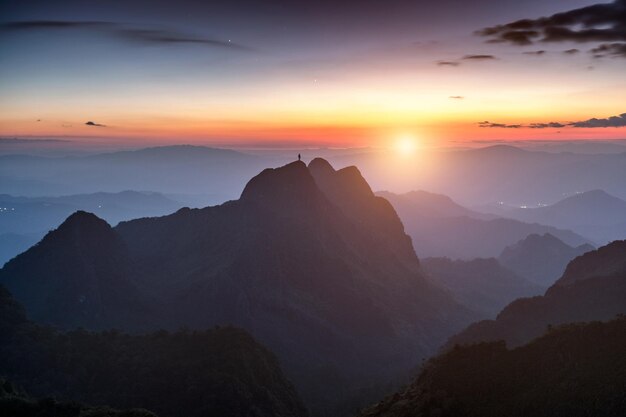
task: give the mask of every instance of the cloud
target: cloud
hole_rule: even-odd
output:
[[[495,60],[496,58],[495,56],[491,55],[466,55],[461,59],[466,60],[472,60],[476,61],[487,60]]]
[[[532,123],[527,126],[527,127],[535,129],[556,128],[562,128],[567,126],[568,125],[557,122],[550,122],[548,123]]]
[[[517,129],[523,127],[522,125],[518,124],[510,124],[494,123],[487,121],[483,121],[485,122],[480,122],[478,123],[481,128],[502,128]]]
[[[479,35],[489,38],[487,42],[498,43],[510,43],[516,45],[529,45],[539,42],[603,42],[626,41],[626,0],[615,0],[611,3],[602,3],[555,14],[551,16],[534,19],[524,19],[509,23],[485,28],[475,32]]]
[[[191,44],[222,48],[227,48],[245,51],[249,51],[253,49],[234,42],[203,37],[195,36],[176,31],[144,28],[142,27],[134,27],[113,22],[95,21],[60,21],[35,20],[31,21],[18,21],[5,23],[0,25],[0,31],[7,32],[37,31],[48,30],[76,30],[78,29],[96,31],[112,36],[125,41],[134,43],[170,45],[183,44]]]
[[[88,121],[84,124],[88,126],[102,127],[106,127],[106,125],[101,124],[93,122],[94,121]]]
[[[541,56],[547,53],[546,52],[545,50],[539,50],[537,51],[531,51],[523,52],[524,55]]]
[[[572,55],[577,54],[581,51],[579,49],[573,48],[574,49],[569,49],[562,52],[565,54]]]
[[[574,122],[569,125],[579,128],[593,128],[622,127],[626,127],[626,113],[622,113],[622,114],[618,116],[614,116],[602,119],[593,118],[585,121]]]
[[[458,96],[449,96],[450,100],[451,99],[461,100],[465,98],[464,96],[460,96],[456,95]]]
[[[602,44],[595,48],[591,49],[590,53],[591,52],[595,58],[613,57],[617,57],[626,58],[626,43],[611,43],[609,44]]]
[[[572,127],[575,128],[598,128],[621,127],[626,127],[626,113],[622,113],[621,115],[601,119],[593,118],[587,120],[574,122],[562,123],[558,122],[540,123],[531,123],[526,125],[516,124],[493,123],[488,121],[480,122],[477,124],[481,127],[488,128],[528,128],[535,129],[558,128]]]
[[[458,63],[460,62],[452,61],[438,61],[437,64],[439,66],[451,66],[456,67],[462,64]]]

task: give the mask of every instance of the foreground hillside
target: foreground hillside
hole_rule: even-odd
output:
[[[168,417],[232,416],[287,417],[308,415],[291,384],[285,378],[274,355],[258,344],[244,331],[233,328],[222,328],[198,332],[182,331],[171,333],[163,331],[140,336],[133,336],[115,331],[96,333],[81,330],[65,333],[60,333],[27,321],[21,308],[4,288],[0,287],[0,373],[35,397],[54,397],[63,401],[79,401],[87,404],[112,406],[118,408],[144,408]],[[0,402],[4,410],[17,402],[31,412],[23,415],[33,416],[36,411],[53,413],[41,415],[66,416],[79,414],[62,414],[72,408],[92,415],[137,417],[149,414],[141,412],[126,412],[103,414],[102,409],[84,410],[82,405],[44,403],[41,409],[29,408],[29,399],[9,399]],[[12,412],[7,415],[18,416]]]
[[[574,417],[593,416],[616,417],[626,415],[626,319],[620,318],[607,323],[571,324],[555,329],[526,345],[512,350],[507,350],[503,341],[458,347],[429,361],[414,382],[404,391],[390,397],[362,412],[361,417],[502,417]]]
[[[75,402],[64,402],[51,398],[47,398],[35,399],[24,393],[14,386],[10,381],[0,378],[0,415],[14,417],[48,417],[52,416],[57,417],[156,417],[156,415],[148,411],[140,409],[122,410],[116,410],[105,406],[91,407]]]
[[[5,265],[0,279],[23,305],[33,320],[71,329],[80,326],[90,329],[120,328],[126,330],[188,327],[198,329],[229,323],[247,330],[276,354],[309,403],[325,412],[336,402],[344,402],[363,386],[400,378],[422,358],[431,355],[446,339],[478,317],[422,275],[412,244],[392,206],[384,199],[376,196],[355,166],[336,171],[323,159],[314,159],[309,166],[299,161],[274,169],[266,169],[248,182],[239,200],[203,209],[182,209],[169,216],[124,222],[113,228],[93,214],[78,212],[68,218],[58,229],[48,234],[41,242]]]

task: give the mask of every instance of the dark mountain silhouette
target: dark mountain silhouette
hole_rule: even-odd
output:
[[[59,325],[70,328],[79,326],[95,329],[101,329],[124,325],[127,329],[136,329],[145,325],[149,310],[154,313],[132,280],[137,273],[123,241],[105,221],[92,214],[80,211],[73,214],[57,229],[47,234],[42,241],[8,263],[0,272],[0,279],[26,308],[30,318],[39,322]]]
[[[519,346],[542,334],[547,327],[567,323],[597,320],[608,320],[626,312],[626,241],[617,241],[593,251],[585,253],[569,263],[563,277],[547,290],[544,296],[517,299],[501,311],[495,320],[487,320],[475,323],[449,340],[448,346],[486,341],[505,340],[509,346]]]
[[[517,298],[537,295],[543,292],[545,288],[530,282],[504,267],[494,258],[483,259],[479,258],[470,261],[454,260],[447,258],[426,258],[421,261],[422,267],[431,280],[447,289],[463,304],[483,314],[485,318],[495,317],[498,312],[509,303]]]
[[[565,268],[570,261],[578,256],[595,249],[592,245],[586,244],[575,247],[569,246],[551,234],[547,233],[543,235],[532,234],[513,245],[506,247],[498,258],[501,264],[527,279],[544,287],[550,286],[562,275]]]
[[[48,294],[48,282],[62,282],[78,267],[91,270],[92,265],[100,263],[104,276],[117,274],[138,288],[143,299],[154,299],[153,308],[166,312],[167,317],[156,317],[148,327],[185,325],[196,328],[228,323],[247,329],[261,342],[274,351],[314,407],[330,407],[360,385],[397,377],[437,348],[446,338],[478,316],[461,306],[446,292],[432,284],[421,275],[417,258],[400,221],[390,204],[373,193],[356,168],[336,171],[319,159],[309,168],[301,161],[275,169],[267,169],[248,182],[239,200],[203,209],[182,209],[169,216],[122,222],[114,230],[107,229],[89,236],[96,243],[105,236],[116,236],[125,246],[124,257],[115,263],[76,254],[74,263],[69,262],[56,269],[48,267],[45,282],[37,277],[50,253],[68,253],[67,248],[45,241],[32,249],[38,251],[36,257],[28,252],[7,263],[0,277],[11,288],[21,289],[16,282],[27,283],[30,292],[16,291],[17,298],[25,301],[30,315],[30,299]],[[74,318],[53,315],[46,318],[62,327],[77,325]],[[127,327],[125,320],[116,323],[86,323],[91,327]],[[45,308],[56,311],[60,306],[48,303]],[[318,382],[321,378],[327,381],[320,391]],[[127,272],[119,268],[128,262]]]
[[[511,209],[504,209],[496,212],[506,217],[514,218],[522,221],[535,222],[572,230],[602,244],[626,236],[626,201],[611,195],[602,190],[594,190],[575,194],[549,206],[523,209],[519,208]]]
[[[86,416],[142,417],[153,415],[144,411],[114,412],[103,407],[87,408],[72,401],[98,405],[103,404],[117,408],[146,408],[166,417],[232,416],[305,417],[307,413],[293,386],[284,376],[275,356],[241,329],[226,327],[191,332],[187,330],[170,333],[163,331],[141,335],[130,335],[114,331],[99,333],[88,332],[82,329],[64,333],[28,321],[23,310],[4,287],[0,286],[0,367],[3,375],[35,397],[53,397],[61,402],[49,399],[36,402],[22,397],[0,395],[0,412],[7,411],[9,416],[32,415],[71,417],[79,414],[63,414],[73,410],[87,412]]]
[[[445,196],[422,192],[415,192],[402,195],[386,193],[380,195],[390,196],[390,200],[405,226],[407,232],[412,238],[416,252],[423,257],[446,257],[469,260],[475,258],[484,258],[497,257],[505,247],[515,243],[531,234],[542,234],[549,233],[573,246],[578,246],[589,242],[589,240],[573,232],[535,223],[526,223],[516,220],[504,218],[496,218],[492,215],[487,215],[472,211],[457,204]]]
[[[601,416],[617,417],[626,414],[626,403],[624,398],[626,365],[626,319],[621,318],[605,323],[598,322],[564,325],[519,348],[508,350],[502,342],[486,343],[456,348],[429,361],[412,384],[404,390],[363,411],[360,417],[424,417],[429,416],[452,417],[533,417],[566,416],[570,417]]]

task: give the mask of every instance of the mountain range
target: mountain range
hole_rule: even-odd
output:
[[[0,196],[0,265],[27,249],[40,240],[49,231],[56,227],[71,214],[77,211],[88,211],[96,214],[112,224],[116,224],[121,221],[135,218],[159,216],[171,213],[185,205],[178,201],[159,193],[149,192],[123,191],[118,193],[107,193],[103,192],[62,196],[34,197],[17,197],[4,194]]]
[[[513,245],[506,247],[498,258],[500,263],[521,276],[545,288],[553,284],[563,273],[568,263],[578,256],[595,249],[587,243],[576,247],[569,246],[551,234],[547,233],[543,235],[532,234]]]
[[[608,320],[626,312],[626,240],[613,242],[594,251],[587,252],[571,261],[562,276],[541,296],[518,299],[508,305],[500,312],[495,320],[486,320],[475,323],[449,340],[447,345],[464,344],[503,340],[510,346],[520,346],[541,335],[548,327],[568,323],[598,320]]]
[[[626,234],[626,201],[609,194],[602,190],[593,190],[591,191],[577,193],[551,205],[531,208],[513,208],[500,205],[493,205],[486,208],[502,216],[528,222],[540,223],[571,230],[588,237],[601,244],[605,244],[611,241],[623,238]]]
[[[495,317],[500,310],[512,301],[518,298],[537,295],[543,292],[546,288],[533,283],[501,265],[496,258],[483,259],[479,258],[467,261],[461,260],[452,260],[448,258],[427,258],[420,261],[427,276],[434,282],[442,286],[453,295],[460,302],[474,310],[482,313],[485,318]]]
[[[415,249],[421,257],[447,257],[468,260],[475,258],[498,257],[504,248],[517,242],[532,234],[544,234],[548,233],[573,246],[578,246],[591,243],[588,239],[571,231],[535,223],[528,223],[517,220],[479,213],[465,208],[445,196],[424,192],[416,192],[400,195],[387,192],[378,194],[384,196],[391,202],[401,219],[408,233],[412,238]]]
[[[31,249],[8,262],[0,272],[0,278],[35,321],[67,328],[79,326],[91,329],[118,328],[132,330],[185,326],[192,328],[231,324],[244,328],[275,353],[309,405],[319,414],[345,400],[363,385],[400,378],[421,359],[433,353],[448,336],[480,317],[423,276],[414,250],[393,207],[385,199],[375,196],[355,166],[336,171],[327,162],[318,158],[307,165],[297,161],[279,168],[264,170],[248,182],[239,199],[218,206],[199,209],[184,208],[168,216],[122,222],[113,228],[93,214],[78,211]]]

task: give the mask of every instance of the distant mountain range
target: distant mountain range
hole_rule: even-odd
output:
[[[123,191],[118,193],[106,193],[102,192],[55,197],[17,197],[5,194],[0,196],[0,265],[27,249],[42,238],[49,231],[57,226],[72,213],[81,210],[95,213],[112,224],[116,224],[120,221],[143,217],[151,217],[169,214],[184,206],[184,204],[158,193],[148,192]]]
[[[590,238],[601,244],[626,237],[626,201],[611,195],[600,189],[576,194],[566,198],[552,205],[534,208],[514,208],[498,205],[493,205],[489,207],[494,213],[507,217],[529,222],[534,222],[572,230]]]
[[[427,258],[420,261],[425,272],[432,281],[442,286],[452,293],[461,303],[484,314],[484,318],[495,317],[498,312],[509,303],[518,298],[538,295],[544,291],[545,287],[535,284],[521,277],[512,271],[504,267],[495,258],[483,259],[474,259],[469,261],[457,260],[452,260],[448,258]]]
[[[416,192],[400,195],[387,192],[379,193],[390,201],[396,210],[413,242],[416,252],[423,257],[448,257],[469,260],[475,258],[484,258],[497,257],[505,247],[514,244],[532,234],[551,234],[570,245],[577,246],[590,243],[588,239],[573,232],[551,226],[504,218],[496,218],[464,208],[445,196],[422,192]]]
[[[566,323],[613,319],[616,315],[626,313],[626,240],[613,242],[594,251],[588,252],[576,258],[569,263],[562,277],[547,290],[544,296],[517,299],[501,311],[495,320],[482,321],[471,325],[464,331],[450,339],[448,346],[488,341],[505,340],[509,346],[519,346],[543,334],[547,327]]]
[[[543,203],[552,204],[567,195],[586,190],[600,189],[626,200],[626,153],[580,153],[531,151],[505,145],[497,145],[478,149],[464,150],[420,150],[414,159],[402,160],[394,153],[371,149],[348,149],[343,151],[315,150],[302,150],[303,157],[316,153],[327,153],[329,161],[336,167],[357,165],[374,189],[401,192],[408,190],[433,190],[452,197],[468,208],[501,201],[517,205]],[[95,191],[116,192],[130,189],[154,191],[166,194],[177,193],[208,196],[211,204],[217,204],[237,197],[250,177],[265,167],[280,165],[296,157],[297,151],[290,154],[285,150],[244,152],[188,145],[184,146],[168,146],[130,151],[113,152],[88,156],[46,157],[22,155],[0,155],[0,194],[28,196],[81,194]]]
[[[575,247],[569,246],[551,234],[547,233],[543,235],[532,234],[513,245],[506,247],[500,255],[498,259],[500,263],[521,276],[545,288],[553,284],[563,273],[568,263],[578,256],[595,249],[592,245],[586,244]]]
[[[128,330],[186,326],[197,328],[230,323],[245,329],[276,353],[310,405],[319,412],[332,408],[372,381],[386,381],[403,375],[422,358],[434,352],[447,337],[479,317],[422,275],[417,256],[390,202],[374,194],[355,166],[335,171],[326,161],[317,158],[308,165],[298,161],[279,168],[265,170],[250,180],[238,200],[202,209],[182,209],[171,215],[123,222],[113,228],[93,214],[78,211],[31,249],[8,262],[0,272],[0,279],[23,305],[32,319],[66,328],[81,326],[91,329],[119,328]]]
[[[277,158],[261,157],[231,150],[185,145],[139,149],[135,151],[123,151],[84,156],[49,157],[22,155],[0,155],[0,193],[23,196],[62,195],[91,193],[95,190],[115,193],[127,190],[147,190],[166,194],[170,193],[199,194],[210,197],[210,204],[217,204],[236,197],[242,191],[247,179],[269,164],[275,162]]]
[[[480,206],[492,202],[506,202],[517,205],[553,204],[567,195],[582,191],[599,189],[625,200],[626,198],[626,152],[616,153],[583,153],[530,151],[507,145],[496,145],[470,150],[420,150],[413,160],[405,162],[392,153],[382,154],[364,153],[331,158],[334,165],[341,166],[352,164],[358,165],[374,189],[399,192],[409,190],[431,190],[450,196],[466,207]]]

